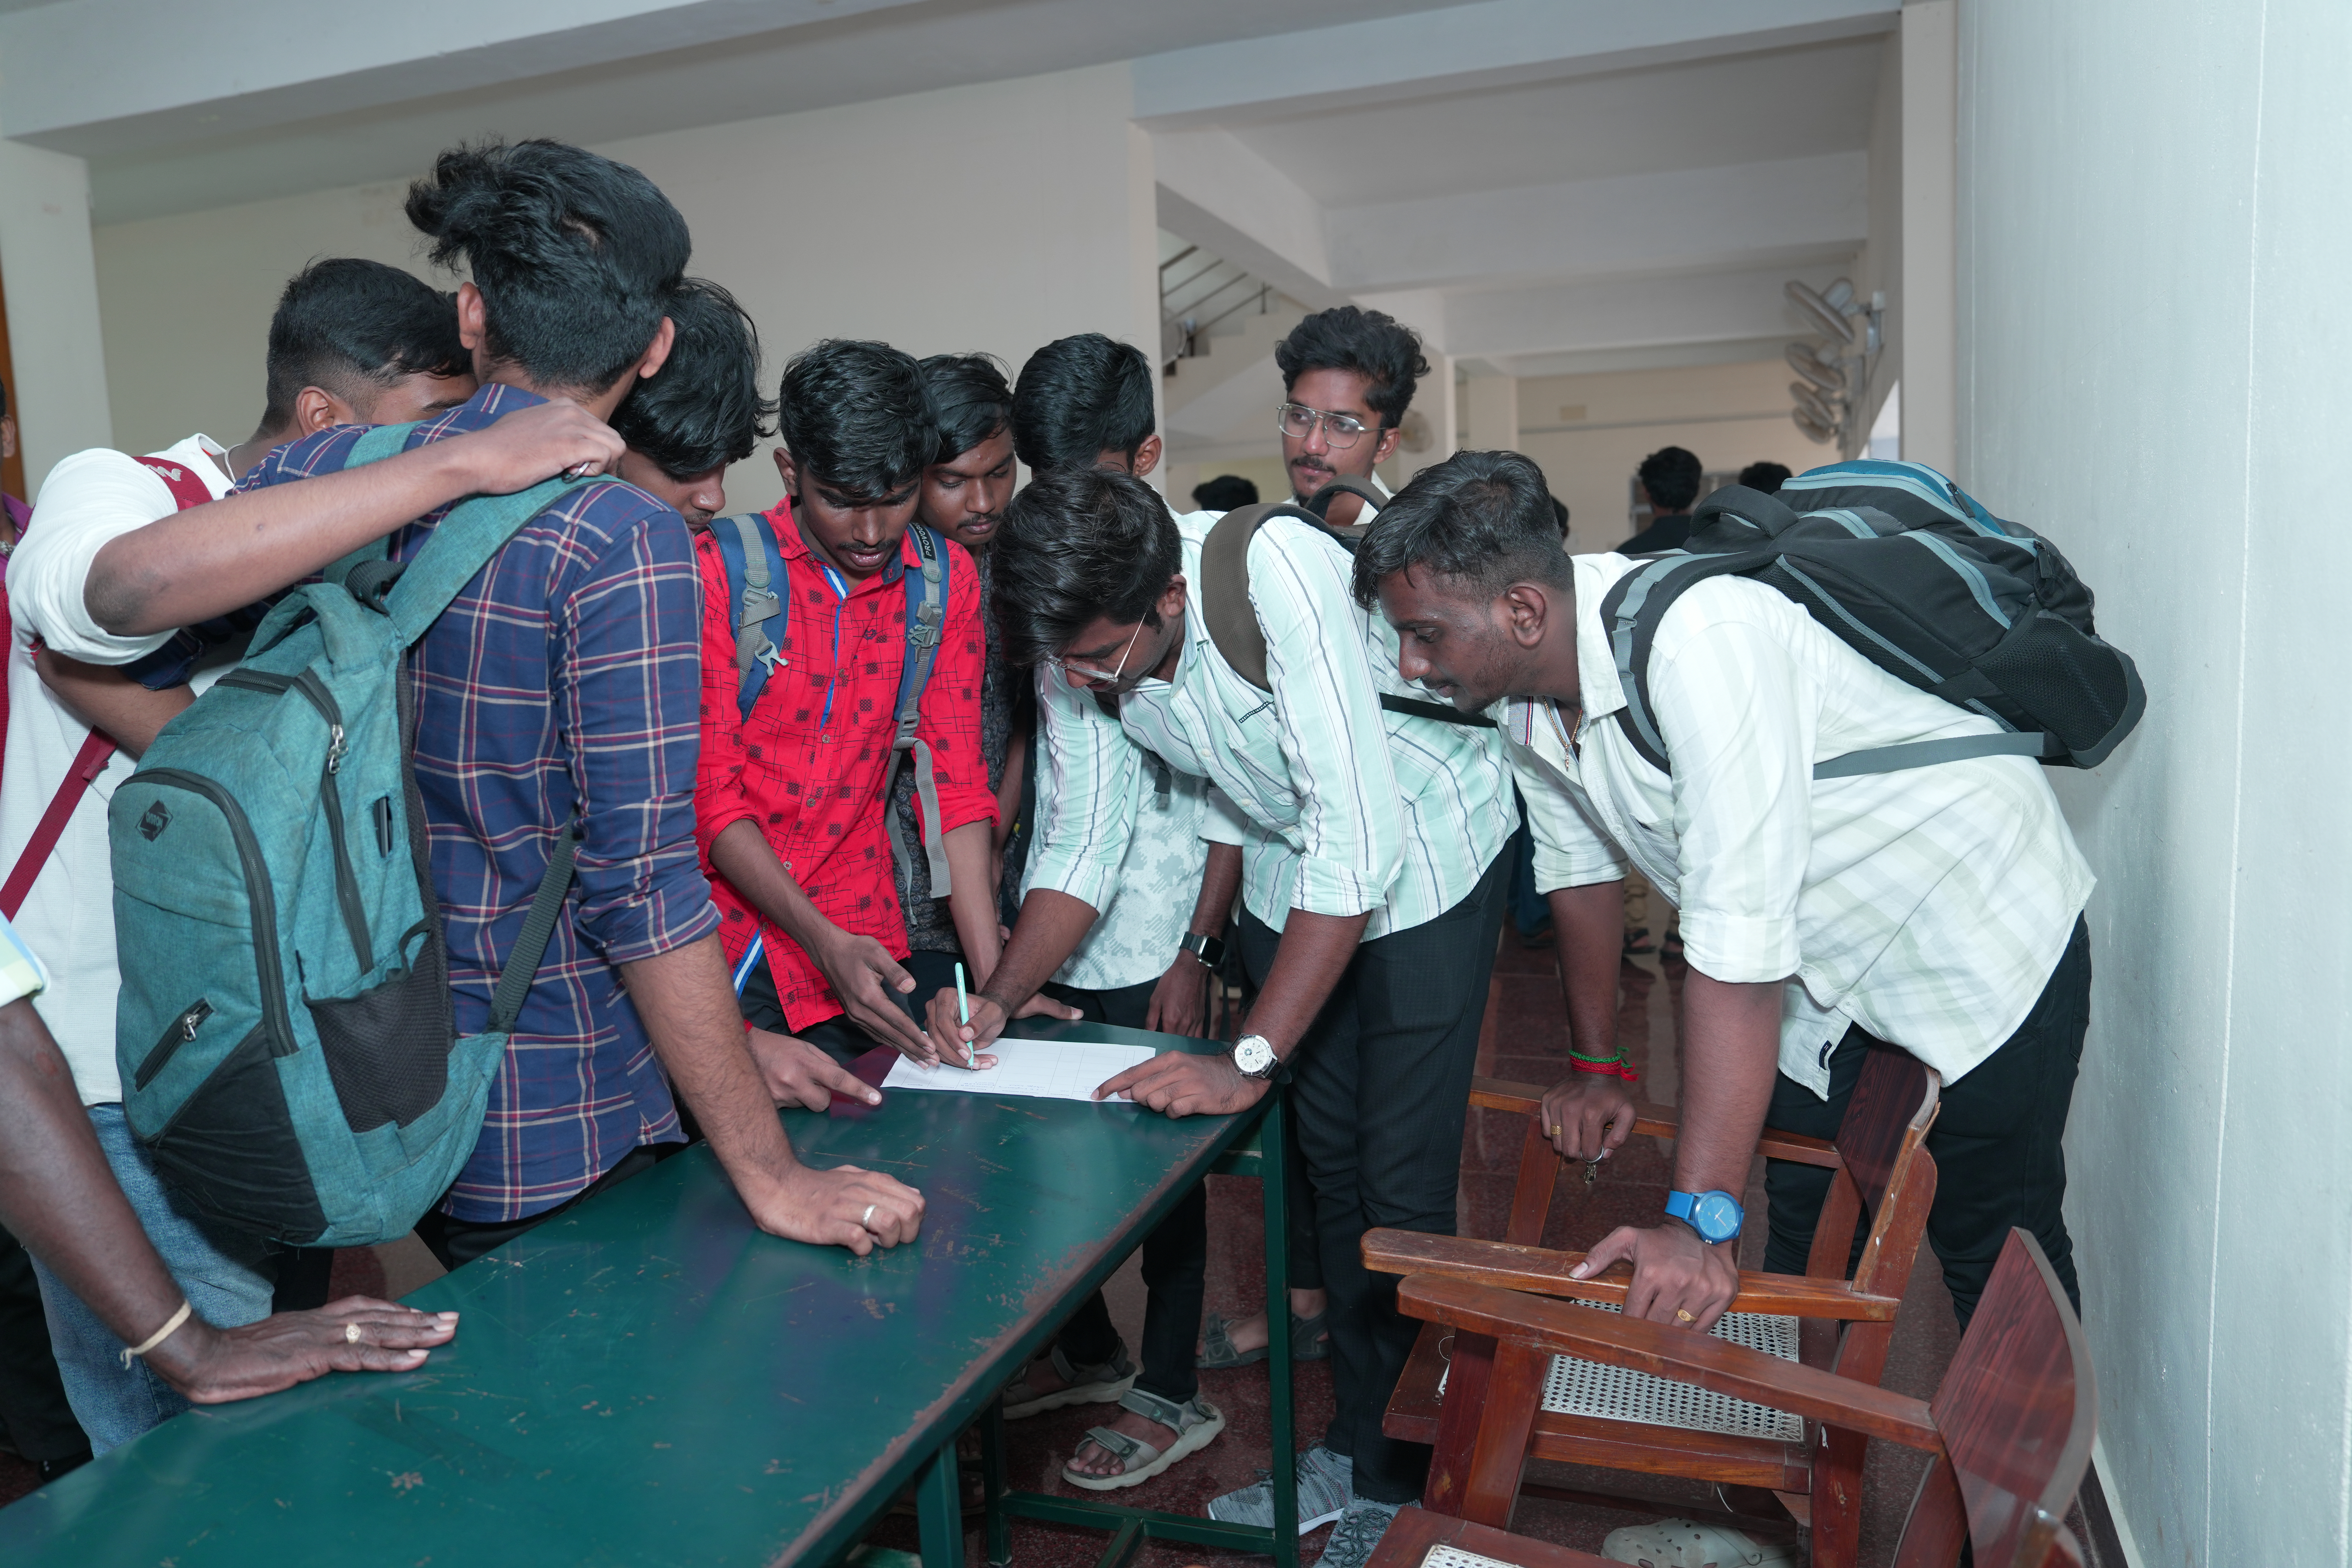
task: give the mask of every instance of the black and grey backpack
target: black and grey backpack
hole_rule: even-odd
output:
[[[1654,765],[1671,771],[1647,688],[1649,654],[1660,619],[1684,591],[1709,578],[1738,574],[1776,589],[1865,658],[1912,686],[1998,721],[2004,732],[1870,749],[1817,763],[1815,778],[1846,777],[1994,754],[2031,755],[2048,764],[2091,768],[2105,759],[2142,717],[2147,696],[2131,658],[2095,635],[2091,592],[2052,542],[2024,526],[1996,518],[1946,477],[1921,463],[1860,459],[1817,468],[1785,482],[1777,497],[1734,485],[1717,489],[1696,508],[1685,549],[1644,557],[1612,587],[1601,605],[1627,702],[1619,721],[1637,752]]]

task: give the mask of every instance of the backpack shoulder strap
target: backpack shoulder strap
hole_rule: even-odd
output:
[[[782,655],[766,630],[768,623],[782,615],[782,601],[774,584],[786,576],[781,551],[763,513],[744,513],[713,521],[709,531],[719,547],[728,577],[730,609],[730,621],[736,637],[740,717],[746,721]]]
[[[1290,516],[1329,532],[1318,516],[1290,502],[1261,502],[1227,511],[1212,526],[1202,548],[1201,563],[1202,614],[1213,646],[1242,679],[1261,690],[1269,690],[1265,638],[1249,597],[1247,550],[1258,529],[1273,516]]]
[[[527,911],[522,931],[500,972],[494,990],[487,1034],[511,1034],[562,914],[572,881],[583,824],[577,815],[561,830],[553,854]]]
[[[1356,496],[1375,512],[1391,504],[1394,498],[1384,494],[1366,480],[1351,476],[1336,476],[1305,502],[1306,508],[1333,531],[1360,538],[1370,524],[1361,521],[1349,526],[1328,522],[1328,511],[1335,500],[1342,494]]]
[[[918,567],[902,572],[906,598],[906,646],[895,711],[891,764],[885,773],[885,822],[901,875],[911,888],[912,855],[888,796],[897,773],[898,758],[908,757],[913,764],[917,803],[925,844],[930,896],[935,899],[952,896],[952,880],[944,846],[933,758],[929,746],[918,736],[921,697],[928,684],[942,637],[949,586],[950,557],[941,536],[926,524],[910,523],[907,537],[916,546]]]
[[[520,530],[572,489],[600,480],[557,477],[509,496],[474,496],[444,516],[416,556],[405,564],[383,598],[384,610],[404,645],[419,639],[458,593]]]
[[[377,603],[399,574],[389,566],[390,542],[388,534],[371,541],[326,567],[322,575],[329,581],[348,587],[358,598]],[[392,457],[404,450],[409,436],[421,422],[371,427],[347,448],[342,466],[345,471]],[[354,580],[354,574],[371,563],[377,563]]]

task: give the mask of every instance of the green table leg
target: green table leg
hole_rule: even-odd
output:
[[[1269,1341],[1270,1439],[1272,1452],[1269,1468],[1274,1509],[1273,1552],[1278,1568],[1297,1568],[1298,1546],[1290,1321],[1287,1294],[1288,1212],[1288,1173],[1285,1161],[1284,1118],[1289,1114],[1285,1090],[1277,1084],[1260,1128],[1263,1197],[1265,1212],[1266,1300]]]
[[[925,1568],[963,1568],[962,1526],[955,1436],[951,1433],[917,1474],[916,1493],[920,1555]]]
[[[1004,1507],[1006,1489],[1003,1403],[1001,1397],[991,1404],[982,1420],[982,1442],[985,1505],[986,1557],[991,1568],[1010,1568],[1010,1517]]]

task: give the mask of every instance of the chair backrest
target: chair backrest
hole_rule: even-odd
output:
[[[1856,1289],[1899,1296],[1904,1291],[1936,1188],[1936,1171],[1923,1142],[1939,1110],[1940,1077],[1910,1054],[1892,1047],[1870,1049],[1833,1142],[1843,1166],[1819,1219],[1808,1275],[1853,1279]],[[1850,1241],[1857,1218],[1856,1205],[1872,1222],[1859,1258],[1848,1268]]]
[[[2063,1521],[2089,1465],[2096,1413],[2095,1382],[2083,1332],[2045,1257],[2028,1231],[2012,1229],[1965,1335],[1929,1405],[1944,1445],[1923,1480],[1896,1554],[1896,1568],[1949,1568],[1963,1535],[1973,1543],[1976,1568],[2041,1568],[2056,1562],[2080,1562],[2080,1552]]]

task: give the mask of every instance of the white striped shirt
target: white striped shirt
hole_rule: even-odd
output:
[[[1833,780],[1812,780],[1815,763],[1852,752],[1921,740],[1993,732],[1999,726],[1887,675],[1769,587],[1733,576],[1710,579],[1687,590],[1660,620],[1647,670],[1653,706],[1674,769],[1670,777],[1639,755],[1615,716],[1626,704],[1600,611],[1603,595],[1635,563],[1612,552],[1574,557],[1579,671],[1585,715],[1573,749],[1550,701],[1511,701],[1503,728],[1536,837],[1536,886],[1545,891],[1621,878],[1628,858],[1678,910],[1691,966],[1721,982],[1757,983],[1786,978],[1780,1070],[1826,1097],[1828,1055],[1850,1022],[1915,1054],[1951,1082],[1992,1053],[2024,1021],[2063,952],[2094,884],[2038,763],[2009,755]]]
[[[1266,639],[1269,693],[1246,682],[1214,648],[1202,608],[1201,544],[1219,513],[1195,512],[1178,519],[1189,600],[1181,658],[1173,680],[1147,679],[1125,698],[1117,721],[1088,700],[1040,708],[1046,763],[1063,781],[1050,816],[1042,807],[1032,882],[1102,908],[1131,836],[1147,752],[1213,784],[1210,837],[1244,843],[1244,904],[1277,931],[1292,909],[1336,916],[1370,913],[1365,941],[1434,920],[1470,893],[1517,824],[1498,731],[1387,712],[1378,706],[1381,692],[1430,699],[1398,675],[1394,630],[1352,602],[1347,552],[1310,525],[1277,517],[1259,528],[1249,547],[1250,599]]]

